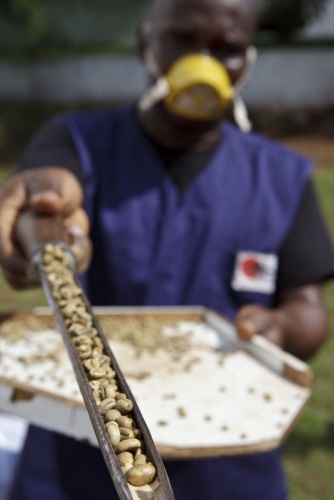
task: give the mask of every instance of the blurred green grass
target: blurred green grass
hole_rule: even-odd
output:
[[[283,457],[292,500],[331,500],[334,496],[334,337],[333,333],[334,323],[334,282],[325,286],[325,295],[326,303],[332,319],[332,330],[330,340],[311,364],[316,374],[316,381],[314,391],[310,402],[298,424],[283,448]],[[28,310],[36,306],[45,305],[45,300],[43,295],[39,290],[26,292],[16,292],[7,286],[3,279],[0,275],[0,311],[15,311]],[[318,170],[315,175],[316,184],[331,234],[334,238],[334,169]],[[0,184],[4,181],[13,169],[13,165],[0,165]]]
[[[330,339],[321,351],[311,363],[316,375],[316,382],[311,400],[299,422],[283,448],[283,457],[289,485],[291,500],[330,500],[334,498],[334,334],[334,283],[329,283],[325,288],[325,298],[327,307],[331,317],[331,332]],[[315,174],[316,184],[322,205],[333,240],[334,238],[334,169],[319,170]]]

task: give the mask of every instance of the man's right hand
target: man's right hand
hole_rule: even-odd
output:
[[[19,245],[20,235],[16,233],[16,239],[14,239],[15,226],[20,213],[24,210],[29,210],[36,214],[51,214],[60,215],[64,221],[64,226],[68,235],[71,249],[76,258],[79,274],[87,269],[91,259],[91,244],[88,237],[89,229],[88,217],[82,208],[83,190],[74,175],[65,169],[56,167],[48,167],[41,169],[33,169],[14,175],[3,185],[0,191],[0,263],[4,276],[13,287],[19,289],[25,289],[37,285],[32,283],[28,275],[28,260]]]

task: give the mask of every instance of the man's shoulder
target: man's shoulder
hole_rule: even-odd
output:
[[[88,131],[93,130],[101,133],[101,128],[108,128],[120,120],[129,119],[134,119],[134,115],[133,106],[128,105],[119,107],[99,109],[62,114],[58,119],[64,122],[69,126],[74,125],[84,130]]]
[[[247,133],[242,132],[235,126],[228,122],[224,124],[228,133],[228,136],[233,143],[247,154],[249,158],[258,161],[262,158],[272,165],[286,164],[303,166],[309,168],[313,163],[311,159],[304,156],[284,145],[272,139],[263,136],[255,132]]]

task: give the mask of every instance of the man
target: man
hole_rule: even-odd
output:
[[[257,332],[301,358],[310,357],[327,337],[328,319],[323,307],[320,284],[333,275],[333,252],[321,218],[309,178],[311,167],[308,161],[265,139],[243,133],[221,119],[228,101],[237,87],[247,70],[249,49],[256,25],[256,0],[155,0],[151,23],[142,25],[138,35],[140,56],[149,71],[150,87],[137,106],[102,112],[60,116],[48,123],[31,142],[22,159],[20,170],[3,188],[0,201],[0,258],[5,276],[14,287],[32,286],[26,273],[27,264],[19,245],[19,235],[12,237],[19,210],[29,209],[34,213],[61,214],[81,271],[86,269],[90,259],[88,232],[95,248],[92,262],[82,281],[93,303],[101,305],[205,305],[216,309],[235,321],[240,338],[249,339]],[[11,500],[46,499],[51,500],[116,498],[99,451],[59,435],[31,427],[22,457]],[[177,499],[284,500],[286,492],[278,451],[252,456],[189,462],[174,462],[165,464]],[[186,64],[194,80],[180,89],[177,79]],[[216,75],[224,85],[213,81]]]

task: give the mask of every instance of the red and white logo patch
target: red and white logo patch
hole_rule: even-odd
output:
[[[232,288],[237,291],[250,291],[269,294],[275,292],[276,286],[276,279],[278,267],[278,257],[274,254],[267,254],[251,252],[241,252],[237,254],[236,263],[232,284]]]

